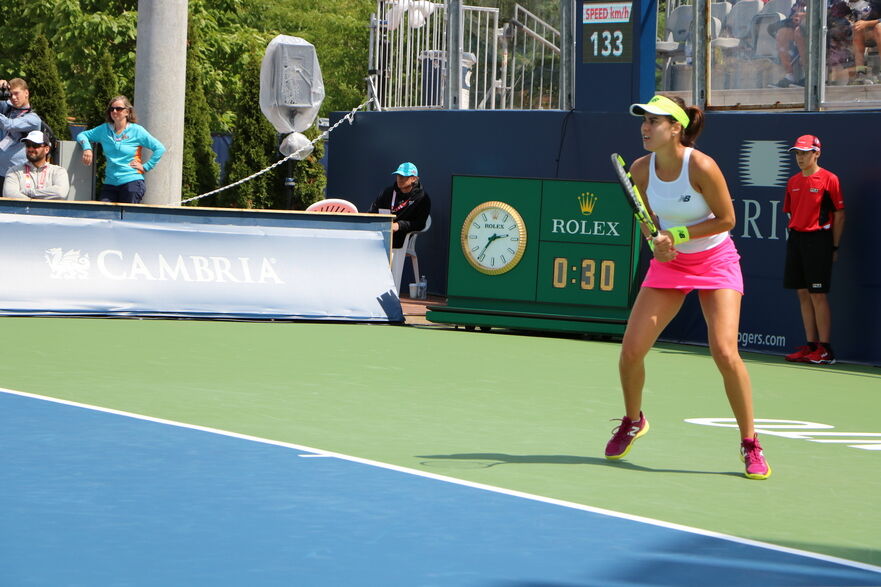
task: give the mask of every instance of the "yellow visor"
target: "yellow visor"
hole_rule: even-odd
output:
[[[661,95],[655,95],[647,104],[632,104],[630,107],[630,113],[635,116],[643,116],[646,112],[656,115],[671,116],[677,121],[681,123],[684,128],[689,125],[689,119],[686,113],[680,106],[670,99]]]

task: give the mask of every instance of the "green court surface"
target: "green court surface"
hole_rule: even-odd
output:
[[[788,364],[778,357],[750,354],[745,356],[753,381],[757,418],[822,423],[828,428],[803,430],[800,439],[759,433],[774,474],[767,482],[744,479],[736,429],[690,423],[686,419],[731,417],[718,374],[705,348],[661,344],[649,354],[644,409],[653,427],[622,463],[603,459],[603,447],[623,410],[617,379],[618,344],[580,338],[473,332],[441,328],[370,325],[43,318],[3,318],[0,323],[5,340],[0,387],[313,447],[476,482],[881,566],[881,474],[881,451],[867,440],[881,440],[881,373],[877,368],[847,365],[825,367]]]

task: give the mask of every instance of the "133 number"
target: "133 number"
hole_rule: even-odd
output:
[[[623,34],[620,30],[610,31],[605,30],[603,31],[594,31],[589,38],[592,45],[594,56],[610,57],[608,56],[620,57],[623,53]]]

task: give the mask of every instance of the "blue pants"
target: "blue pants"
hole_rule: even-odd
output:
[[[115,186],[107,184],[103,184],[100,195],[100,201],[106,202],[127,203],[141,203],[146,190],[145,180],[137,180]]]

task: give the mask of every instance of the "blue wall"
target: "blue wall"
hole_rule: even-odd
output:
[[[633,63],[581,63],[581,2],[576,12],[576,109],[571,112],[501,111],[494,112],[460,111],[365,112],[335,130],[328,145],[328,196],[350,199],[363,211],[392,179],[391,173],[401,161],[414,161],[432,201],[432,229],[418,239],[420,269],[428,276],[430,292],[445,294],[450,231],[449,216],[451,178],[454,174],[614,181],[608,154],[617,151],[630,161],[643,154],[639,138],[639,120],[627,114],[629,104],[652,96],[654,80],[654,2],[633,4]],[[832,281],[833,341],[839,359],[881,365],[881,339],[875,333],[881,331],[881,259],[867,219],[881,217],[879,148],[877,137],[879,111],[806,113],[710,112],[697,147],[714,157],[727,177],[739,220],[732,234],[741,253],[747,291],[741,320],[742,346],[751,350],[781,354],[805,342],[795,291],[782,290],[786,219],[782,211],[785,181],[798,170],[786,149],[800,134],[818,134],[825,145],[820,164],[841,176],[847,211],[847,223]],[[689,299],[681,313],[664,333],[666,339],[705,343],[705,327],[696,299]]]
[[[815,133],[823,139],[824,149],[820,163],[841,177],[847,209],[847,223],[832,281],[833,339],[840,359],[881,365],[881,340],[874,334],[881,330],[881,259],[867,219],[881,217],[881,167],[878,163],[878,147],[872,133],[852,130],[877,126],[879,112],[805,113],[754,113],[708,112],[706,128],[697,146],[715,158],[726,175],[738,215],[738,224],[732,233],[742,255],[747,290],[741,323],[747,349],[779,354],[804,342],[795,293],[782,289],[781,275],[785,248],[785,216],[781,209],[786,179],[798,170],[786,149],[798,134]],[[450,231],[449,210],[451,177],[456,174],[614,181],[607,155],[616,150],[631,160],[642,154],[638,120],[625,113],[626,104],[616,113],[571,112],[497,112],[451,111],[361,113],[352,125],[342,124],[332,135],[328,152],[328,197],[343,197],[356,203],[363,211],[392,179],[391,173],[402,160],[417,163],[424,185],[432,199],[433,228],[419,239],[419,259],[432,293],[446,293],[446,273]],[[706,342],[705,328],[696,300],[691,300],[665,333],[665,338],[693,342]],[[775,181],[767,166],[777,170],[777,185],[755,185]],[[767,337],[776,337],[774,344],[766,344]]]

